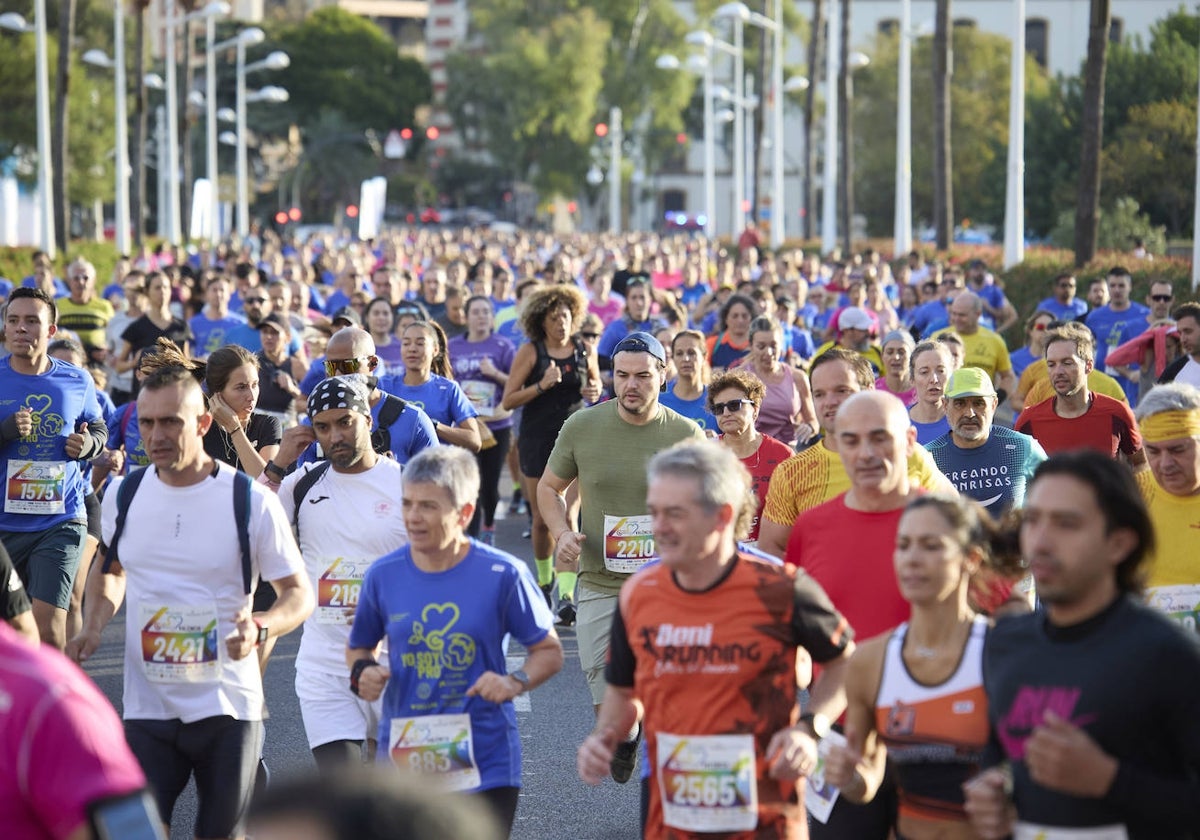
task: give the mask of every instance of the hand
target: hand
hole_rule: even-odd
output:
[[[362,671],[359,678],[359,697],[368,702],[373,702],[381,696],[390,676],[390,671],[384,665],[377,665],[366,668]]]
[[[612,758],[616,747],[620,739],[617,732],[611,727],[599,732],[592,731],[577,750],[577,771],[580,779],[591,785],[598,785],[610,775]]]
[[[297,461],[300,456],[316,439],[315,433],[311,425],[301,424],[292,427],[283,432],[279,446],[279,450],[273,460],[276,464],[286,467]]]
[[[484,671],[466,693],[468,697],[476,696],[493,703],[500,704],[511,700],[522,692],[523,686],[515,679],[507,675],[501,675],[492,671]]]
[[[85,445],[88,439],[88,423],[85,421],[80,421],[77,430],[67,437],[65,447],[65,451],[69,458],[74,459],[79,459],[82,454]]]
[[[562,565],[565,571],[571,571],[579,561],[582,544],[586,538],[583,533],[568,530],[562,533],[558,538],[554,552],[554,556],[556,568]]]
[[[542,391],[546,391],[558,384],[562,381],[562,370],[558,366],[555,360],[551,358],[550,363],[539,384]]]
[[[804,443],[811,439],[815,434],[815,430],[813,426],[806,422],[800,422],[795,426],[796,434],[796,440],[800,443]]]
[[[225,637],[227,653],[232,660],[239,661],[249,656],[254,649],[257,639],[257,626],[253,620],[252,615],[248,609],[244,609],[235,616],[235,629]]]
[[[235,433],[241,424],[234,411],[227,405],[219,394],[213,394],[209,400],[209,412],[217,424],[229,434]]]
[[[1079,797],[1100,798],[1107,794],[1116,776],[1118,765],[1117,760],[1105,753],[1085,731],[1050,711],[1046,711],[1042,726],[1036,727],[1025,745],[1025,762],[1035,782],[1053,791]]]
[[[286,371],[278,370],[275,376],[275,384],[281,389],[294,397],[298,395],[298,389],[295,384],[293,379]]]
[[[809,775],[816,770],[818,762],[817,743],[809,734],[797,727],[786,727],[773,735],[767,749],[766,758],[770,777],[782,781],[792,782]]]
[[[589,376],[585,381],[581,389],[581,396],[587,403],[592,404],[596,403],[602,395],[603,391],[601,382]]]
[[[858,774],[857,766],[861,760],[861,756],[851,749],[848,745],[831,745],[825,759],[824,776],[827,783],[841,790],[851,788]]]
[[[1006,792],[1008,781],[1007,773],[999,768],[992,768],[981,773],[963,785],[965,798],[964,807],[971,825],[982,840],[1002,840],[1010,835],[1017,816]]]
[[[32,432],[33,428],[33,418],[32,411],[27,407],[23,406],[16,411],[12,416],[18,437],[24,438],[29,436]]]
[[[83,630],[68,642],[64,651],[66,657],[79,664],[86,662],[99,647],[101,640],[101,633]]]
[[[494,378],[499,377],[500,373],[492,361],[491,356],[485,356],[481,359],[479,369],[482,374],[490,378]]]

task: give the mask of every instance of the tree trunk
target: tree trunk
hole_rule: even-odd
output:
[[[70,59],[73,53],[72,46],[76,5],[74,0],[62,0],[59,12],[57,71],[55,83],[55,110],[51,140],[52,186],[57,244],[65,253],[70,240],[70,213],[66,185],[67,181],[68,129],[68,101],[70,82]]]
[[[843,234],[842,249],[844,258],[848,258],[852,252],[852,221],[854,212],[853,189],[853,123],[850,103],[853,87],[853,70],[850,66],[850,26],[852,0],[842,0],[841,35],[839,64],[840,68],[838,90],[838,115],[841,128],[840,147],[842,162],[839,172],[839,184],[840,224]]]
[[[1088,47],[1081,131],[1082,136],[1074,238],[1075,266],[1080,267],[1086,264],[1095,256],[1098,234],[1100,187],[1100,152],[1102,146],[1105,72],[1111,17],[1111,0],[1091,0]]]
[[[815,106],[826,41],[824,34],[824,0],[813,0],[813,9],[808,56],[808,68],[809,86],[806,92],[803,120],[804,124],[805,163],[803,237],[807,240],[815,237],[814,220],[817,198],[816,170],[817,166],[817,147],[814,128],[816,123]]]
[[[951,0],[937,0],[933,54],[934,113],[933,117],[935,137],[933,178],[934,184],[934,221],[937,249],[947,250],[953,241],[953,206],[950,91],[952,74],[951,27],[950,12]]]
[[[756,78],[756,89],[758,104],[752,115],[753,150],[751,189],[752,202],[751,207],[751,216],[757,222],[761,221],[762,199],[761,185],[765,112],[768,107],[767,94],[769,87],[767,83],[767,54],[769,47],[768,31],[764,28],[756,27],[760,34]],[[769,16],[766,6],[769,0],[763,0],[763,8],[758,11],[765,16]],[[771,223],[775,223],[773,215]]]
[[[134,106],[135,128],[132,155],[133,182],[131,193],[131,209],[134,245],[140,248],[144,242],[146,210],[147,96],[144,79],[146,71],[146,3],[139,0],[137,7],[135,37],[135,102]]]
[[[194,79],[194,51],[193,22],[189,21],[183,24],[184,40],[184,77],[180,113],[181,163],[182,173],[181,196],[181,228],[185,242],[190,238],[190,215],[192,207],[193,156],[192,130],[195,123],[193,116],[194,111],[188,99],[193,89]],[[194,4],[183,3],[188,12],[193,10]]]

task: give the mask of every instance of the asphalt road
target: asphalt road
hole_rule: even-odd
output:
[[[558,628],[565,652],[565,667],[555,678],[516,701],[523,751],[523,785],[513,835],[514,840],[631,840],[638,837],[639,788],[636,779],[623,786],[607,780],[596,789],[581,782],[575,772],[575,750],[590,729],[593,717],[590,697],[579,666],[574,628]],[[278,642],[264,678],[270,717],[266,724],[265,759],[274,779],[311,772],[314,768],[305,737],[294,687],[294,667],[301,629]],[[102,646],[85,668],[120,712],[121,704],[124,626],[122,613],[108,625]],[[497,521],[497,546],[532,564],[530,542],[521,536],[526,521],[522,518]],[[172,840],[191,839],[196,803],[194,788],[190,785],[178,802],[172,821]],[[517,662],[523,657],[515,650]]]

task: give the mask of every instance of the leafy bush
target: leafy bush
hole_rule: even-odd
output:
[[[1140,238],[1151,253],[1162,254],[1166,252],[1166,234],[1165,227],[1153,225],[1147,214],[1141,213],[1138,201],[1127,196],[1117,199],[1112,208],[1101,209],[1099,218],[1098,249],[1122,251],[1131,249],[1135,238]],[[1061,248],[1073,248],[1074,242],[1075,210],[1063,210],[1059,215],[1057,223],[1050,236],[1051,243]]]

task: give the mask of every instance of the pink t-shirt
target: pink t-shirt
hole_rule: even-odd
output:
[[[611,294],[606,303],[602,305],[598,304],[593,300],[589,298],[588,307],[588,312],[596,315],[601,321],[606,326],[619,318],[623,312],[624,304],[623,300],[619,295]]]
[[[122,724],[112,706],[94,685],[72,662],[47,647],[32,648],[4,622],[0,622],[0,827],[5,840],[59,840],[77,829],[87,818],[87,805],[96,800],[134,791],[146,786],[143,772],[125,742]]]

